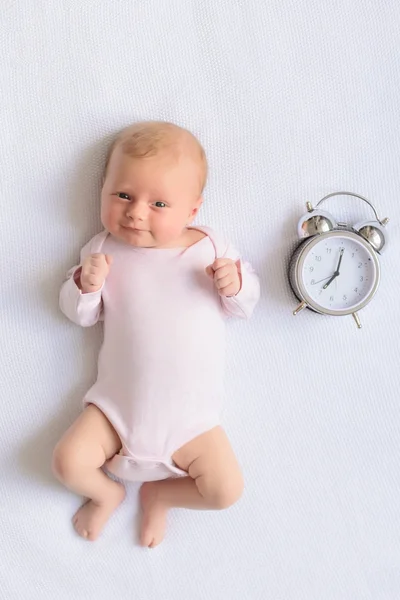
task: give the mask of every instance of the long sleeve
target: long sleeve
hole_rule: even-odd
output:
[[[259,279],[250,263],[246,262],[241,259],[237,250],[229,244],[223,257],[232,259],[237,263],[241,277],[241,289],[234,297],[225,297],[221,296],[221,302],[224,310],[227,315],[246,319],[250,318],[259,299],[260,295],[260,286]]]
[[[93,241],[99,236],[95,237],[82,249],[80,259],[80,264],[75,266],[67,272],[66,279],[61,287],[59,301],[62,312],[73,322],[83,327],[88,327],[93,325],[102,319],[102,288],[96,292],[83,294],[74,280],[80,276],[80,271],[82,263],[86,256],[92,252]]]

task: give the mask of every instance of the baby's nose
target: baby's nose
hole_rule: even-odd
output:
[[[129,219],[143,221],[147,219],[148,208],[146,204],[137,202],[138,203],[133,203],[127,207],[127,215]]]

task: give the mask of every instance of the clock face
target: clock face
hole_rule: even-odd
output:
[[[348,314],[362,307],[371,299],[375,292],[379,281],[379,264],[372,248],[356,234],[348,232],[335,231],[316,237],[305,249],[299,264],[299,280],[301,292],[310,306],[328,314]]]

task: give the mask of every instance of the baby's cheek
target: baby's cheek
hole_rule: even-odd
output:
[[[158,236],[163,238],[167,241],[175,238],[180,236],[184,227],[185,227],[185,223],[183,223],[178,219],[173,217],[166,219],[160,219],[156,225],[155,232]]]
[[[116,211],[114,206],[114,208],[106,203],[103,203],[101,209],[101,219],[102,223],[106,229],[110,230],[117,220],[117,216]]]

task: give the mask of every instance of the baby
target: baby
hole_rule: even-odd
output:
[[[143,514],[140,537],[142,546],[155,547],[164,537],[168,508],[177,507],[196,509],[224,509],[237,501],[243,490],[242,475],[230,444],[220,424],[220,414],[223,397],[224,327],[226,316],[249,317],[259,297],[259,282],[251,267],[241,260],[236,250],[209,228],[190,226],[200,208],[207,175],[207,164],[204,151],[197,139],[188,131],[170,123],[144,122],[129,127],[120,133],[110,149],[101,194],[101,218],[105,231],[95,236],[81,251],[80,264],[69,271],[60,293],[60,307],[69,319],[84,327],[104,320],[104,341],[99,355],[97,380],[84,397],[84,410],[56,446],[53,458],[53,469],[57,478],[70,489],[88,499],[73,517],[76,532],[88,540],[95,540],[112,513],[124,499],[125,490],[120,480],[144,482],[139,492]],[[107,477],[104,467],[117,479]]]

